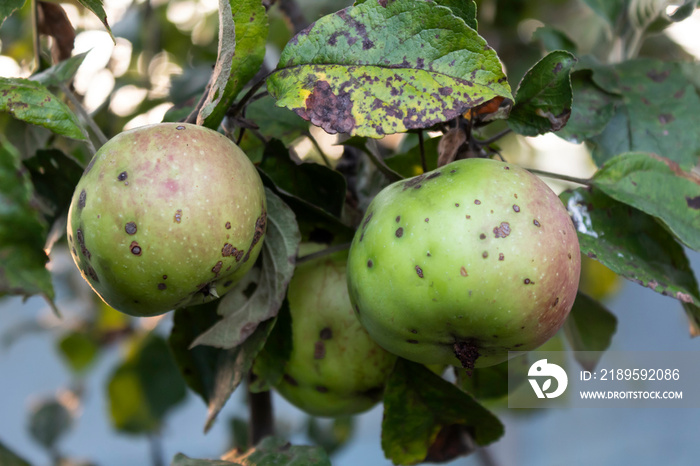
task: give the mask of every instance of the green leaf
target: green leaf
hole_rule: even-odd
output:
[[[29,79],[40,83],[46,86],[58,86],[62,84],[65,84],[73,78],[89,52],[85,52],[73,56],[49,68],[31,76]]]
[[[318,163],[296,163],[291,159],[288,149],[278,140],[274,139],[267,145],[262,162],[257,166],[275,182],[277,189],[298,197],[321,208],[336,217],[340,217],[344,205],[347,187],[345,179],[339,172]]]
[[[108,23],[107,17],[103,7],[103,0],[78,0],[83,6],[94,13],[103,24],[110,35],[113,41],[116,43],[114,36]]]
[[[26,0],[4,0],[0,5],[0,27],[5,19],[11,15],[14,11],[23,7]]]
[[[7,466],[31,466],[30,463],[25,460],[17,455],[9,449],[0,441],[0,464]]]
[[[614,156],[626,152],[647,152],[656,153],[675,161],[686,171],[697,165],[700,152],[700,115],[697,111],[700,106],[700,97],[691,82],[687,79],[678,63],[670,63],[644,58],[613,65],[590,66],[595,83],[607,92],[620,95],[621,99],[615,115],[602,133],[590,141],[594,147],[593,155],[596,162],[600,165]]]
[[[40,214],[33,198],[33,188],[28,174],[21,164],[21,155],[0,134],[0,296],[7,294],[18,294],[26,297],[41,293],[53,300],[54,292],[50,274],[46,268],[48,258],[44,250],[48,229]]]
[[[607,21],[611,28],[615,26],[621,14],[626,11],[627,4],[627,0],[583,0],[594,12]]]
[[[599,302],[579,291],[572,309],[564,325],[564,332],[577,360],[583,368],[589,371],[593,371],[604,351],[609,347],[613,336],[617,328],[617,318]],[[587,352],[602,352],[597,354]]]
[[[635,153],[627,153],[616,157],[608,161],[599,169],[591,180],[594,186],[616,200],[632,206],[659,219],[680,241],[692,249],[700,252],[700,177],[692,172],[685,172],[673,161],[655,154]]]
[[[55,446],[58,440],[69,431],[73,424],[73,416],[64,405],[55,399],[49,399],[42,402],[34,408],[29,421],[29,431],[33,439],[48,450],[52,450]]]
[[[267,437],[260,442],[256,447],[243,453],[236,451],[231,452],[223,457],[223,459],[236,462],[242,466],[271,466],[275,465],[294,466],[330,466],[331,463],[326,453],[320,447],[308,446],[290,445],[287,441],[274,437]]]
[[[126,360],[115,369],[108,381],[108,397],[112,423],[117,430],[131,434],[155,433],[161,429],[167,412],[184,399],[186,394],[184,383],[170,353],[165,340],[153,333],[150,333],[135,344]]]
[[[521,135],[532,136],[562,129],[570,117],[572,104],[572,93],[570,75],[571,70],[576,63],[576,59],[571,53],[563,51],[553,51],[543,58],[528,71],[521,81],[516,92],[514,105],[507,121],[511,129]]]
[[[682,246],[652,217],[627,205],[618,202],[597,190],[579,189],[562,193],[560,197],[567,208],[577,229],[581,252],[597,260],[619,275],[664,295],[669,296],[696,307],[700,304],[700,294],[696,280]],[[700,312],[689,315],[694,327],[700,328]]]
[[[700,0],[685,0],[683,4],[679,6],[673,14],[669,16],[669,19],[674,22],[679,22],[684,20],[691,16],[700,3]]]
[[[286,299],[280,309],[273,329],[263,348],[256,358],[252,370],[252,376],[249,385],[250,392],[260,392],[267,391],[281,380],[284,373],[285,366],[290,357],[292,350],[292,338],[291,317],[287,300]]]
[[[251,271],[221,299],[217,312],[224,317],[208,330],[195,339],[193,345],[208,345],[226,349],[236,347],[252,334],[258,324],[276,315],[284,299],[287,286],[292,277],[300,236],[298,227],[293,211],[277,196],[266,188],[267,204],[267,232],[263,243],[262,258],[262,266]]]
[[[82,373],[93,364],[99,352],[99,344],[84,332],[72,331],[61,337],[58,343],[58,348],[61,355],[72,370],[77,373]]]
[[[434,0],[437,5],[443,6],[449,8],[456,17],[463,19],[470,28],[474,30],[478,30],[477,15],[477,6],[474,0]]]
[[[369,1],[324,17],[294,37],[283,50],[277,70],[268,80],[268,90],[278,100],[277,105],[286,107],[330,133],[340,132],[377,138],[387,134],[428,127],[457,117],[469,109],[498,96],[511,98],[510,90],[497,55],[476,32],[445,8],[435,7],[432,3],[419,0],[388,0],[384,2]]]
[[[396,464],[416,464],[425,460],[431,452],[431,448],[438,438],[443,439],[441,433],[453,432],[453,429],[459,429],[460,436],[468,432],[478,445],[486,445],[500,438],[504,432],[504,428],[500,421],[471,397],[423,366],[399,358],[387,382],[384,397],[384,417],[382,423],[382,447],[386,456]],[[456,454],[466,453],[462,448],[456,448]]]
[[[604,91],[592,81],[590,70],[572,73],[573,105],[571,115],[565,127],[556,133],[559,137],[575,143],[579,143],[597,136],[605,129],[615,113],[615,108],[620,98]]]
[[[520,370],[516,373],[523,375],[522,381],[526,381],[527,371],[530,366],[528,358],[525,355],[493,366],[473,369],[470,377],[463,371],[458,371],[457,376],[458,386],[465,391],[477,399],[482,400],[491,400],[500,398],[506,396],[509,391],[509,371],[512,375],[517,372],[514,369],[517,365]]]
[[[79,140],[85,140],[80,123],[75,115],[64,103],[59,100],[41,83],[20,78],[6,78],[0,77],[0,111],[7,112],[15,118],[33,124],[43,126],[57,134]]]

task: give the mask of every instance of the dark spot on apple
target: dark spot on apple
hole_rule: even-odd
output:
[[[456,341],[453,346],[453,351],[456,357],[460,362],[465,370],[466,374],[471,377],[476,362],[480,355],[476,342],[471,340],[467,341]]]
[[[419,343],[418,340],[412,339],[407,339],[406,342],[412,344],[417,344]]]
[[[418,332],[418,330],[416,329],[410,329],[409,331],[414,334],[417,334]]]
[[[359,314],[361,313],[358,305],[355,305],[354,308],[357,315],[361,315]]]
[[[424,222],[425,221],[427,224],[429,222],[429,218],[425,218]]]
[[[328,388],[324,386],[319,385],[314,388],[320,393],[326,393],[330,390]]]
[[[474,201],[474,204],[479,205],[481,204],[481,201],[477,199]]]
[[[504,168],[505,170],[509,170],[509,166],[505,166]]]
[[[96,282],[99,282],[99,279],[96,272],[93,267],[88,265],[87,270],[87,275],[89,275],[92,280]]]
[[[364,230],[371,219],[373,215],[373,212],[370,212],[367,216],[363,222],[362,227]]]
[[[226,230],[227,229],[231,229],[231,222],[229,221],[227,221],[225,225]]]
[[[595,254],[591,253],[588,253],[589,256],[593,258],[595,258]],[[572,257],[571,253],[568,253],[568,257],[570,261],[572,258]]]
[[[524,280],[524,284],[526,285],[533,284],[533,286],[535,282],[530,280],[529,278],[525,278]]]
[[[470,215],[466,215],[465,218],[469,220],[470,218],[471,220],[471,216]]]
[[[465,267],[463,265],[460,270],[460,273],[463,277],[467,277],[468,275],[468,273]]]
[[[85,207],[86,203],[86,192],[84,188],[83,190],[81,190],[78,201],[78,207],[82,209],[83,208]]]
[[[267,213],[263,210],[262,214],[258,218],[256,221],[254,235],[250,247],[246,253],[243,259],[244,262],[247,262],[253,249],[260,240],[265,232],[266,228],[266,223]]]
[[[459,207],[459,203],[455,203],[455,207]]]
[[[399,223],[401,218],[400,216],[397,216],[395,220],[397,224],[398,223]]]
[[[482,256],[485,260],[488,256],[488,253],[489,252],[485,251],[482,254]]]
[[[120,173],[117,178],[119,182],[120,181],[125,181],[128,177],[128,175],[126,171],[124,171]]]
[[[314,347],[314,359],[318,360],[319,359],[323,359],[325,356],[326,352],[324,343],[320,341],[316,341]]]
[[[164,280],[168,278],[168,276],[166,275],[162,275],[162,277]]]
[[[503,238],[507,237],[510,233],[511,232],[509,223],[507,222],[502,222],[499,226],[494,228],[493,231],[495,238]]]
[[[520,212],[520,209],[518,205],[513,205],[513,209],[516,213]]]
[[[229,281],[226,281],[223,285],[225,288],[230,286],[234,283],[233,282],[232,280],[227,280]]]
[[[426,178],[428,180],[433,179],[440,176],[443,173],[441,172],[434,172]]]
[[[222,261],[218,261],[215,265],[211,270],[215,275],[218,275],[223,265]]]
[[[373,262],[371,259],[367,261],[367,266],[368,268],[372,268],[373,266]]]
[[[499,259],[497,260],[502,261],[504,260],[504,255],[503,253],[499,253]]]
[[[423,270],[422,270],[420,266],[416,265],[415,268],[417,274],[420,278],[424,278]]]
[[[288,383],[293,386],[298,386],[298,382],[290,375],[285,373],[284,375],[283,373],[283,379]]]
[[[518,343],[520,344],[515,344],[514,347],[516,348],[521,347],[525,344],[521,343]]]
[[[128,222],[127,224],[126,222],[125,229],[126,233],[130,235],[134,235],[137,231],[137,226],[135,222]]]
[[[158,289],[161,290],[165,290],[167,287],[165,283],[159,283],[157,286]]]
[[[559,297],[557,297],[553,303],[552,306],[553,307],[557,306],[559,302]]]
[[[483,233],[482,232],[479,236],[479,238],[483,240],[484,239],[486,238],[486,235]]]
[[[534,218],[533,223],[536,227],[540,227],[540,223],[536,218],[535,220]]]
[[[332,329],[329,327],[325,327],[319,331],[319,337],[323,340],[328,340],[332,338]]]
[[[515,197],[517,200],[518,196],[516,192],[514,195],[514,199]]]
[[[229,243],[225,243],[222,249],[222,256],[225,257],[233,256],[236,257],[237,261],[239,261],[241,256],[242,256],[243,252],[242,250],[239,250]]]
[[[138,243],[136,241],[132,241],[132,242],[130,245],[130,250],[132,254],[139,256],[142,254],[142,250]]]
[[[396,230],[395,235],[398,239],[399,238],[403,236],[403,229],[404,228],[400,227]]]
[[[450,171],[450,173],[454,173],[457,171],[454,169]]]
[[[175,214],[174,217],[174,221],[177,223],[181,223],[182,215],[182,211],[181,209],[177,209]]]
[[[184,126],[180,125],[175,128],[178,130],[184,130],[187,128]]]

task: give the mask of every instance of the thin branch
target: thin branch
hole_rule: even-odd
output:
[[[486,146],[500,139],[511,132],[513,131],[509,128],[508,128],[491,137],[484,140],[481,140],[474,138],[474,142],[480,146]]]
[[[255,95],[256,92],[265,84],[267,79],[275,70],[274,70],[262,76],[257,82],[256,81],[244,96],[233,106],[225,113],[229,118],[237,116],[247,104]]]
[[[309,131],[305,132],[305,136],[309,138],[313,145],[316,149],[320,155],[323,160],[324,163],[327,167],[332,169],[333,167],[330,161],[325,153],[316,139]]]
[[[151,456],[151,460],[152,466],[164,466],[163,459],[163,452],[162,439],[159,433],[153,433],[148,436],[149,446]]]
[[[274,435],[274,421],[271,395],[270,391],[265,391],[256,393],[249,391],[250,418],[249,427],[249,441],[251,446],[258,444],[263,438]]]
[[[550,178],[556,179],[588,186],[592,184],[590,179],[585,179],[569,176],[569,175],[553,173],[536,169],[527,168],[527,170],[535,174]]]
[[[348,243],[337,244],[316,252],[303,256],[296,258],[296,265],[306,262],[335,253],[341,251],[349,249],[351,242],[346,242]]]
[[[379,171],[383,174],[392,182],[398,181],[404,179],[404,177],[395,171],[390,168],[381,158],[378,153],[375,152],[372,147],[365,146],[365,151],[369,158]],[[376,140],[370,140],[367,144],[372,144],[376,148]]]
[[[426,160],[426,159],[423,130],[419,130],[418,132],[419,146],[420,153],[421,165],[423,172],[424,173],[428,171]]]

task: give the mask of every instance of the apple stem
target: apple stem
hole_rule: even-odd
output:
[[[460,361],[468,376],[472,377],[472,372],[475,367],[475,363],[479,356],[478,347],[473,340],[469,340],[465,341],[456,341],[453,346],[455,356]]]

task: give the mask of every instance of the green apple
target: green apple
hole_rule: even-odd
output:
[[[73,259],[90,286],[106,303],[118,310],[134,316],[151,316],[191,304],[200,304],[225,293],[251,268],[260,252],[266,229],[266,202],[264,189],[257,171],[244,153],[225,136],[207,128],[188,124],[164,123],[125,131],[107,142],[94,156],[76,187],[69,210],[67,232]]]
[[[494,365],[507,359],[509,351],[528,351],[536,348],[552,337],[563,324],[574,302],[580,275],[580,254],[576,231],[564,206],[547,185],[531,173],[515,165],[486,159],[468,159],[454,162],[432,172],[392,184],[379,193],[369,206],[352,243],[348,263],[348,283],[351,299],[358,317],[373,339],[386,349],[404,358],[420,363],[462,365],[467,368]]]
[[[292,322],[292,352],[282,379],[275,387],[284,398],[307,413],[317,416],[332,417],[355,414],[368,410],[382,398],[385,381],[397,358],[383,349],[373,341],[356,318],[349,299],[346,282],[347,251],[325,256],[302,264],[297,267],[288,289],[288,299]],[[305,252],[312,250],[305,245]]]

